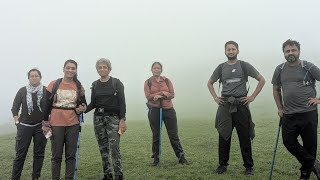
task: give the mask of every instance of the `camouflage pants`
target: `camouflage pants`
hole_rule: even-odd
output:
[[[112,159],[112,163],[115,174],[116,175],[123,175],[122,171],[121,162],[121,158],[119,145],[120,141],[120,135],[118,134],[119,126],[119,118],[116,116],[114,116],[94,115],[94,126],[95,134],[99,147],[100,152],[101,154],[103,165],[103,170],[105,175],[107,174],[111,174],[112,172],[110,161],[109,159],[110,155],[110,151],[111,149]]]

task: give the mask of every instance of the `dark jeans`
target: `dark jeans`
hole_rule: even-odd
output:
[[[16,156],[13,162],[12,177],[13,180],[18,179],[20,179],[21,173],[23,169],[24,164],[31,140],[33,138],[34,147],[33,152],[33,171],[32,176],[33,178],[38,177],[40,177],[42,167],[44,158],[45,150],[46,145],[47,141],[45,137],[42,132],[41,125],[40,123],[38,126],[33,127],[29,127],[18,124],[17,127],[16,143],[15,148],[16,152]]]
[[[291,154],[295,156],[302,166],[300,170],[310,171],[313,167],[314,162],[316,158],[317,146],[317,136],[318,118],[318,114],[317,110],[303,113],[287,114],[283,114],[282,125],[282,133],[283,143],[287,149]],[[300,144],[297,139],[299,134],[303,142],[303,145]]]
[[[162,112],[162,119],[166,127],[167,131],[170,141],[172,147],[175,153],[176,157],[180,158],[180,157],[184,156],[184,154],[178,135],[178,130],[176,113],[174,109],[163,109]],[[148,114],[149,121],[150,127],[152,131],[153,137],[152,150],[154,157],[158,157],[159,155],[159,142],[160,132],[160,108],[155,108],[153,107],[149,109]]]
[[[232,128],[234,128],[235,126],[238,136],[242,157],[244,163],[243,166],[247,168],[252,167],[254,165],[252,157],[252,151],[250,135],[249,131],[250,123],[249,119],[250,117],[250,113],[245,105],[238,105],[237,112],[232,113]],[[223,139],[219,134],[219,164],[224,166],[228,166],[229,156],[230,158],[231,137],[227,140]]]
[[[60,126],[56,126],[52,127],[52,135],[51,139],[52,157],[51,162],[52,160],[52,179],[55,180],[60,180],[60,176],[61,166],[63,151],[63,147],[65,147],[65,161],[66,165],[65,176],[65,180],[72,180],[74,175],[76,160],[77,143],[78,139],[79,131],[79,124],[75,125],[66,127]]]

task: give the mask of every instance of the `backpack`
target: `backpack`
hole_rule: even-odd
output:
[[[310,74],[310,69],[314,66],[312,63],[311,67],[309,63],[305,63],[308,61],[301,60],[301,66],[305,72],[305,73],[303,81],[303,85],[308,85],[312,86],[315,91],[316,89],[315,90],[316,85],[315,84],[316,82],[311,73]],[[281,64],[279,73],[278,77],[279,81],[279,86],[281,86],[281,73],[286,63],[287,62],[285,62]]]
[[[49,99],[50,104],[52,107],[52,104],[57,102],[57,97],[55,96],[59,87],[59,86],[61,83],[63,78],[60,78],[56,80],[53,86],[51,95]],[[77,85],[77,97],[76,104],[79,105],[80,103],[80,96],[81,88],[81,84],[76,83]]]
[[[151,91],[152,81],[150,77],[147,81],[148,86],[150,91]],[[165,78],[165,82],[167,86],[168,87],[169,87],[169,83],[167,78]]]
[[[248,81],[248,86],[247,93],[249,92],[250,86],[248,79],[248,76],[247,71],[244,64],[247,63],[241,60],[238,60],[240,64],[244,78],[247,83]],[[222,62],[224,63],[219,64],[218,68],[219,78],[219,89],[220,91],[220,86],[222,82],[222,69],[223,65],[227,62]]]
[[[112,82],[112,87],[114,91],[115,91],[114,96],[117,96],[118,92],[117,88],[116,87],[116,86],[119,81],[119,79],[115,78],[114,78],[110,76],[110,78]],[[92,88],[91,86],[92,91],[95,91],[97,86],[97,84],[99,80],[94,81],[92,84]]]

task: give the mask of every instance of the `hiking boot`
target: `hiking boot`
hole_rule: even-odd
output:
[[[246,167],[245,174],[247,176],[254,176],[254,169],[251,167],[247,168]]]
[[[159,158],[155,157],[154,156],[154,160],[152,164],[150,165],[155,166],[159,166],[160,163]]]
[[[115,178],[115,180],[123,180],[123,178],[124,180],[123,175],[116,175]]]
[[[108,174],[104,175],[104,176],[102,180],[113,180],[113,178],[112,174]]]
[[[226,172],[227,170],[227,166],[219,165],[215,171],[217,174],[222,174]]]
[[[320,162],[317,160],[315,160],[313,167],[314,167],[313,171],[317,177],[318,180],[320,179]]]
[[[306,172],[308,171],[301,170],[300,180],[309,180],[311,172]]]
[[[183,155],[180,159],[179,157],[179,164],[184,165],[189,165],[189,163],[185,158]]]

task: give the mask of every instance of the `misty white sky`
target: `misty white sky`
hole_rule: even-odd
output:
[[[39,68],[43,76],[42,82],[45,86],[52,80],[63,76],[62,69],[64,61],[71,58],[77,61],[79,78],[87,91],[87,100],[90,101],[90,84],[99,77],[95,69],[95,63],[98,58],[105,57],[111,60],[113,68],[111,75],[118,78],[124,83],[127,102],[127,119],[146,119],[146,110],[143,83],[151,75],[150,67],[153,62],[160,59],[164,69],[163,75],[169,77],[174,83],[176,94],[174,102],[179,118],[183,119],[189,116],[213,119],[213,114],[216,110],[206,84],[216,66],[225,60],[224,49],[224,43],[229,40],[234,40],[238,42],[240,51],[238,58],[249,62],[255,66],[262,75],[266,77],[267,82],[262,94],[272,100],[270,81],[271,76],[276,65],[284,61],[281,46],[284,41],[290,38],[301,42],[301,59],[306,59],[320,66],[319,46],[320,38],[319,33],[320,1],[316,0],[305,1],[291,0],[271,0],[267,1],[257,0],[196,0],[163,0],[159,1],[145,0],[115,1],[84,1],[77,0],[59,1],[27,0],[29,1],[1,0],[0,5],[0,50],[1,68],[0,72],[1,84],[0,123],[7,122],[11,115],[11,109],[13,98],[20,87],[25,86],[28,82],[26,74],[28,70],[35,67]],[[255,87],[253,82],[251,90]],[[258,99],[255,103],[261,103]]]

